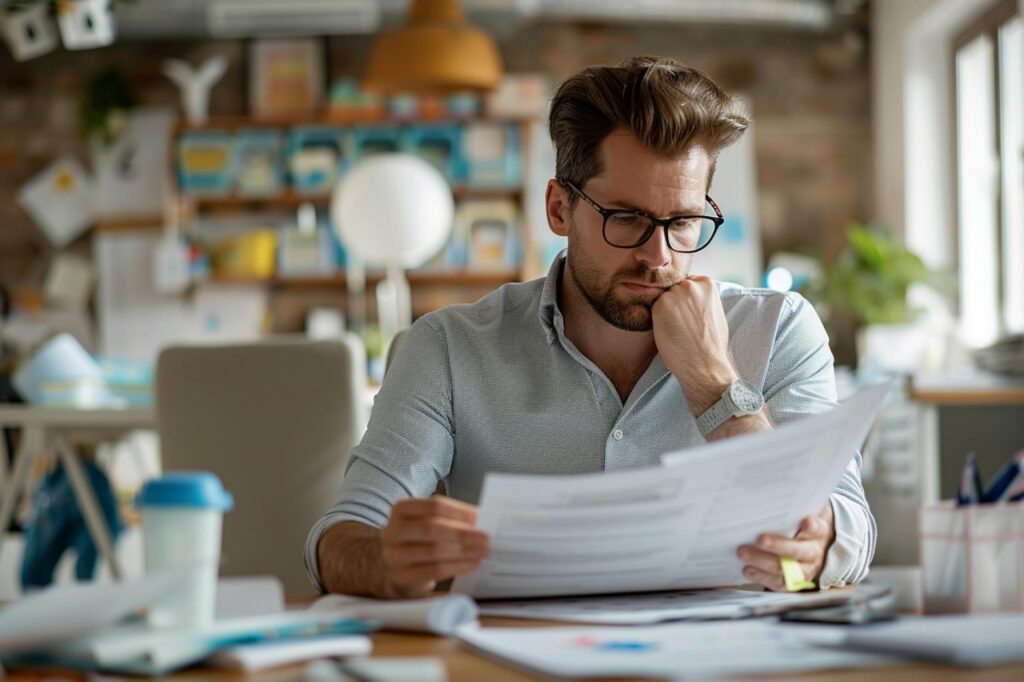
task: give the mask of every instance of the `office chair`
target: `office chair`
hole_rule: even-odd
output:
[[[308,531],[336,499],[350,450],[360,438],[365,425],[363,399],[366,383],[365,349],[355,334],[335,340],[278,339],[240,345],[170,347],[159,355],[156,376],[156,406],[163,470],[206,470],[217,474],[235,499],[235,508],[224,516],[221,575],[276,575],[282,582],[287,595],[301,595],[313,591],[303,567],[303,547]]]

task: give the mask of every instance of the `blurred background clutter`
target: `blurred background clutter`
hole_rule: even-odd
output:
[[[0,599],[20,593],[25,537],[43,512],[34,497],[80,505],[85,519],[55,569],[58,580],[92,575],[72,562],[88,546],[102,577],[142,570],[133,496],[161,467],[154,376],[161,352],[178,345],[256,346],[286,335],[345,341],[358,410],[330,443],[357,441],[392,338],[415,318],[447,304],[474,301],[501,285],[541,276],[565,244],[547,230],[542,199],[555,160],[546,126],[547,105],[558,82],[584,67],[642,54],[670,56],[702,70],[750,104],[754,124],[738,144],[723,152],[711,192],[727,219],[716,241],[695,259],[695,271],[749,286],[799,291],[813,302],[831,335],[841,399],[864,384],[895,375],[904,380],[865,448],[865,484],[879,523],[878,564],[917,563],[917,509],[954,491],[964,453],[973,451],[986,475],[1024,445],[1024,25],[1021,0],[586,0],[0,0],[0,401],[3,543],[0,547]],[[65,492],[81,459],[99,499],[89,503]],[[211,464],[230,491],[245,467]],[[273,401],[269,368],[265,394],[253,387],[252,401]],[[332,483],[342,472],[334,461],[326,469]],[[68,480],[44,477],[70,466]]]

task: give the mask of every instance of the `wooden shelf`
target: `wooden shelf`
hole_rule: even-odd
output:
[[[521,273],[517,270],[485,271],[455,270],[414,270],[405,272],[411,286],[487,286],[492,287],[521,280]],[[218,284],[264,284],[283,289],[347,288],[347,282],[343,272],[332,276],[290,277],[276,276],[269,278],[218,276],[209,278],[208,282]],[[374,286],[383,279],[383,275],[375,273],[367,274],[367,286]]]
[[[343,128],[357,126],[386,125],[390,126],[413,125],[434,125],[484,123],[494,123],[520,125],[536,120],[532,117],[520,117],[508,116],[492,117],[484,115],[462,116],[446,116],[434,118],[382,117],[378,115],[354,116],[333,116],[328,112],[320,116],[309,115],[265,118],[256,118],[248,116],[219,116],[210,118],[207,122],[198,125],[180,121],[175,125],[174,134],[203,131],[230,132],[250,128],[289,128],[301,126],[322,126]]]
[[[276,209],[295,209],[303,203],[311,203],[317,206],[328,206],[331,200],[331,194],[302,194],[288,189],[279,194],[267,196],[241,196],[235,195],[220,197],[194,197],[190,199],[199,211],[215,212],[226,212],[264,211]],[[521,187],[499,188],[483,187],[457,186],[451,189],[456,202],[468,200],[495,200],[508,199],[520,204],[523,191]]]

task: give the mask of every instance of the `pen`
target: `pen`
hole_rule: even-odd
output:
[[[992,503],[1009,501],[1021,491],[1021,487],[1024,482],[1024,469],[1021,465],[1024,460],[1024,450],[1014,455],[1011,459],[996,476],[985,490],[983,497],[983,502]]]
[[[973,452],[966,457],[961,474],[960,482],[957,493],[957,505],[961,506],[981,503],[981,493],[980,474],[975,457]]]

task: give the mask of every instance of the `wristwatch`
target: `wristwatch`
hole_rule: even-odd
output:
[[[759,389],[749,382],[742,379],[736,379],[722,395],[720,400],[703,413],[697,420],[697,424],[701,433],[705,438],[728,419],[734,417],[740,417],[755,414],[761,410],[764,403],[764,399]]]

